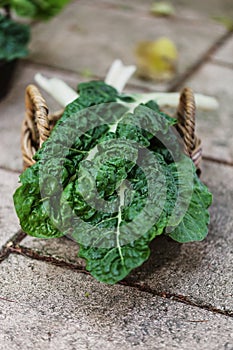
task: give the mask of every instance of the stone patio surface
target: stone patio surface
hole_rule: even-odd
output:
[[[149,10],[153,1],[93,0],[74,1],[58,16],[48,23],[33,23],[33,33],[29,57],[20,63],[11,92],[4,101],[0,102],[0,271],[0,350],[38,350],[42,349],[61,350],[111,349],[186,350],[233,350],[233,111],[233,34],[212,17],[232,17],[233,6],[230,0],[186,1],[178,0],[174,2],[176,13],[173,18],[153,17]],[[179,52],[178,72],[172,80],[164,82],[149,82],[140,80],[135,74],[124,91],[178,91],[189,85],[194,91],[214,96],[219,100],[220,108],[215,112],[197,110],[197,131],[203,142],[202,181],[207,184],[215,198],[210,209],[211,221],[207,238],[201,242],[180,244],[160,236],[151,243],[151,258],[130,274],[125,280],[114,286],[109,286],[96,281],[85,271],[85,262],[77,257],[78,245],[66,238],[46,240],[26,236],[21,230],[13,206],[12,196],[18,185],[18,177],[22,170],[20,143],[20,129],[24,113],[24,99],[25,87],[32,82],[35,73],[40,72],[49,77],[60,77],[75,88],[79,82],[95,78],[103,78],[113,59],[120,58],[126,64],[135,63],[134,47],[140,40],[154,40],[161,36],[167,36],[175,42]],[[59,105],[47,94],[42,92],[51,111],[59,109]]]

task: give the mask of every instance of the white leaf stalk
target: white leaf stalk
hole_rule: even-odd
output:
[[[42,88],[48,93],[63,107],[64,107],[79,97],[79,96],[75,90],[74,90],[62,80],[57,78],[52,78],[50,79],[45,77],[41,74],[37,73],[34,78],[38,85]]]
[[[107,74],[105,79],[105,83],[114,87],[117,91],[121,93],[123,90],[128,81],[134,73],[136,70],[136,66],[134,65],[127,66],[123,64],[121,60],[117,59],[112,64]]]
[[[162,93],[158,92],[158,93],[133,94],[131,94],[135,99],[136,100],[135,107],[139,104],[141,103],[145,103],[151,100],[154,100],[159,106],[164,107],[170,107],[175,108],[178,106],[180,98],[180,93]],[[219,108],[219,104],[217,100],[213,97],[208,96],[201,94],[195,94],[195,100],[197,108],[205,110],[214,110]]]
[[[70,103],[74,100],[79,97],[76,91],[69,86],[62,80],[57,78],[53,78],[49,79],[38,73],[37,73],[34,78],[38,85],[44,89],[47,92],[63,107]],[[123,64],[121,60],[117,59],[112,64],[106,76],[105,83],[110,85],[116,88],[118,92],[122,92],[126,84],[136,69],[136,66],[127,66]],[[145,103],[152,100],[156,101],[160,107],[172,107],[176,108],[179,104],[180,94],[178,93],[164,93],[156,92],[154,93],[141,93],[143,94],[135,93],[131,94],[135,99],[136,101],[130,104],[130,111],[132,111],[141,103]],[[198,109],[209,110],[215,110],[219,108],[219,103],[215,98],[200,94],[195,94],[196,105]]]

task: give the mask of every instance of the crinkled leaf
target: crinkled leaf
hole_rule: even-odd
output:
[[[173,239],[181,243],[196,241],[200,241],[204,239],[208,233],[209,215],[207,208],[211,205],[212,201],[212,196],[207,187],[203,185],[199,179],[194,175],[194,187],[192,197],[188,208],[183,219],[180,223],[169,235]]]
[[[117,248],[107,249],[92,247],[85,247],[80,245],[79,257],[86,259],[87,263],[86,267],[96,279],[104,283],[113,284],[121,280],[127,276],[131,270],[139,266],[149,258],[150,252],[148,245],[148,240],[144,237],[143,237],[129,244],[122,247],[121,253],[124,258],[122,260]]]

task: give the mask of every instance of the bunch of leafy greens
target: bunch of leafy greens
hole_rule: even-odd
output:
[[[6,17],[0,14],[0,60],[5,60],[10,61],[19,58],[25,57],[28,53],[27,47],[30,37],[29,27],[26,25],[17,23]]]
[[[179,242],[187,242],[205,239],[209,218],[208,208],[212,200],[212,196],[205,185],[198,178],[192,161],[182,153],[173,128],[176,121],[160,111],[158,105],[153,101],[139,105],[134,109],[130,108],[135,102],[132,97],[120,94],[112,87],[102,82],[95,81],[78,85],[80,97],[67,106],[62,117],[57,123],[51,135],[34,157],[36,163],[24,171],[20,177],[21,185],[14,194],[14,204],[23,230],[30,235],[42,238],[60,237],[69,234],[79,245],[79,257],[86,259],[86,267],[97,280],[110,284],[114,284],[128,275],[131,270],[141,265],[150,255],[149,243],[158,235],[165,234]]]

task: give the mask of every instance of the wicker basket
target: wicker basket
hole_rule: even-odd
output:
[[[22,151],[24,169],[30,166],[34,163],[33,157],[36,152],[41,146],[44,141],[50,136],[51,131],[56,123],[60,118],[63,112],[63,110],[57,112],[53,114],[49,114],[49,110],[45,101],[37,87],[33,85],[29,85],[26,89],[25,101],[26,107],[26,112],[22,127],[21,147]],[[174,117],[178,119],[178,123],[176,127],[183,140],[184,148],[184,153],[192,159],[197,169],[197,173],[200,174],[200,169],[199,167],[202,155],[201,142],[199,138],[195,134],[195,114],[196,110],[194,96],[192,90],[189,88],[184,88],[180,96],[180,101],[176,113]]]

